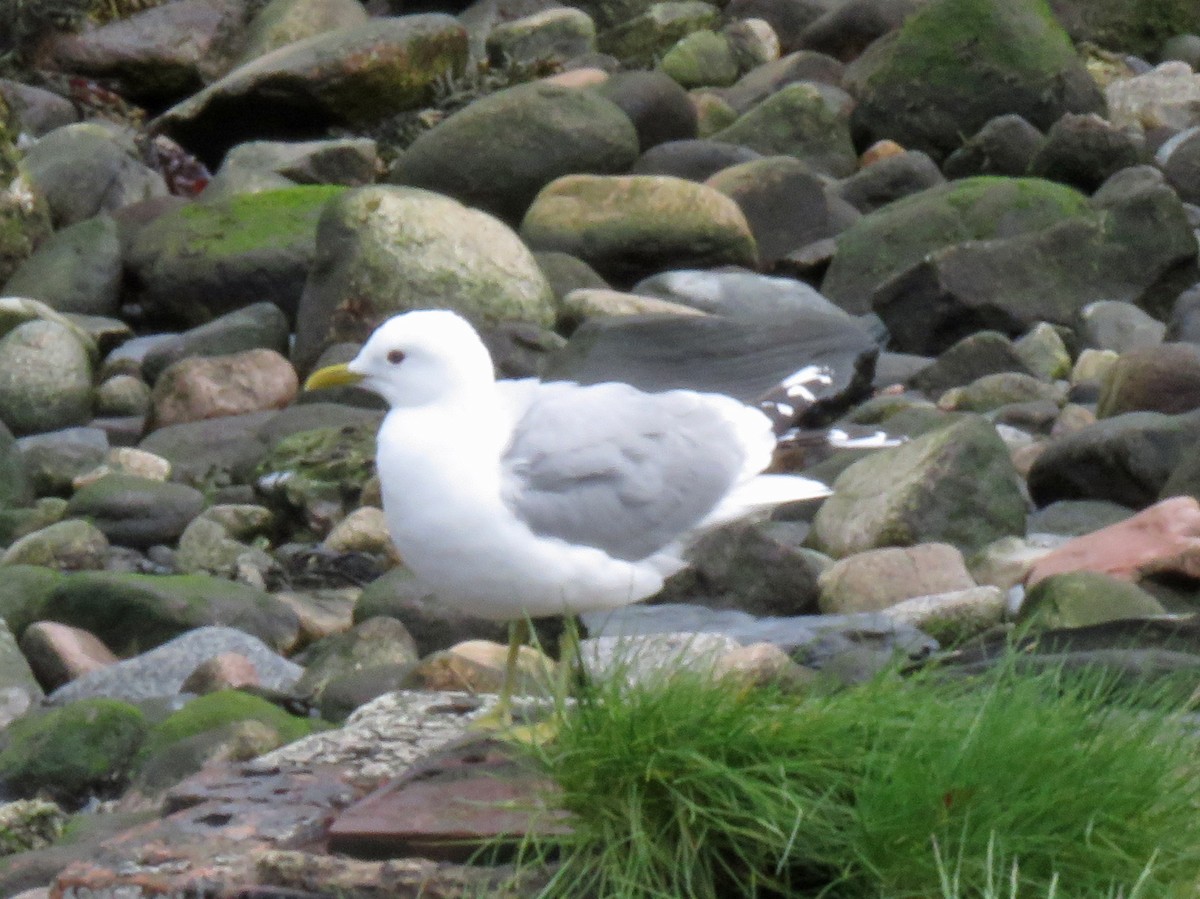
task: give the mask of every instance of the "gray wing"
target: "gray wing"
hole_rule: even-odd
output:
[[[502,459],[505,503],[537,534],[602,549],[613,557],[633,561],[655,554],[700,522],[730,489],[742,468],[746,455],[732,425],[699,394],[681,391],[647,395],[625,384],[609,383],[585,387],[566,383],[538,385]]]

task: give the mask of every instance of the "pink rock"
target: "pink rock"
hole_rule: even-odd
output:
[[[88,631],[56,622],[40,621],[28,626],[21,637],[20,647],[40,683],[47,689],[52,689],[90,672],[120,661],[99,639]]]
[[[154,428],[174,424],[283,408],[295,399],[299,387],[297,375],[291,364],[280,354],[270,349],[254,349],[226,356],[185,358],[168,367],[160,376],[152,391],[152,423]]]
[[[595,86],[604,83],[608,78],[608,74],[599,68],[581,68],[555,74],[542,79],[544,83],[557,85],[570,88],[582,88]]]
[[[1096,571],[1133,582],[1148,574],[1173,573],[1192,578],[1200,578],[1200,502],[1187,495],[1163,500],[1128,519],[1070,541],[1035,562],[1026,577],[1026,585],[1031,586],[1050,575],[1079,570]]]
[[[252,661],[242,654],[231,652],[225,652],[217,655],[197,666],[181,685],[181,691],[203,695],[225,689],[237,689],[243,687],[260,685],[260,679],[256,668]]]

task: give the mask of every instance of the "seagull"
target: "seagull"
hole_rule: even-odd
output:
[[[510,704],[519,646],[528,635],[528,619],[615,609],[655,595],[668,577],[686,566],[687,547],[703,532],[779,504],[828,496],[827,485],[798,475],[767,473],[777,441],[771,418],[758,409],[727,396],[680,389],[650,394],[619,382],[582,385],[570,381],[496,380],[491,356],[473,326],[450,310],[418,310],[391,317],[375,330],[352,361],[319,369],[305,381],[306,390],[354,384],[380,395],[390,407],[378,432],[376,461],[387,528],[403,562],[448,609],[509,623],[509,649],[499,702],[500,718],[511,723]]]

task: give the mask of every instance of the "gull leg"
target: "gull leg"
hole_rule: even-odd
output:
[[[507,728],[512,726],[512,697],[515,685],[520,647],[530,636],[529,622],[525,617],[509,622],[509,642],[504,676],[496,708],[496,712],[501,727]]]

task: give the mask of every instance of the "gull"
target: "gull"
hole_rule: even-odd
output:
[[[448,609],[509,623],[509,648],[499,706],[501,719],[511,721],[510,703],[518,651],[532,618],[611,610],[655,595],[669,576],[685,567],[688,547],[703,532],[779,504],[825,497],[831,490],[819,481],[795,475],[766,473],[777,444],[772,422],[762,411],[720,394],[683,390],[648,393],[619,382],[584,385],[566,381],[496,380],[492,358],[473,326],[449,310],[418,310],[394,316],[378,327],[350,363],[324,367],[307,378],[305,389],[354,384],[379,394],[390,407],[378,432],[376,462],[388,531],[403,562]]]

